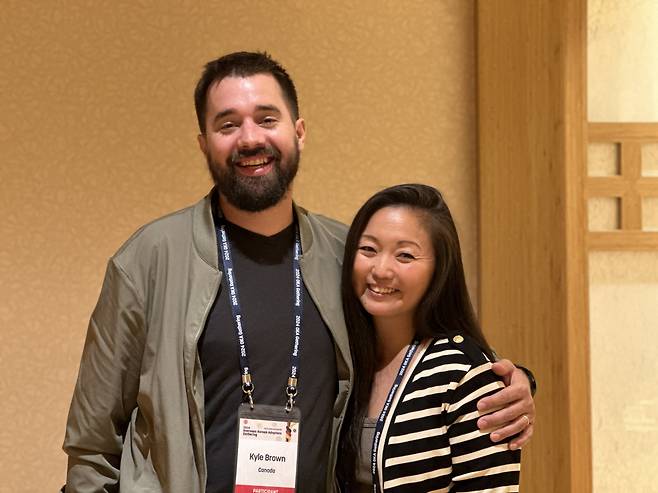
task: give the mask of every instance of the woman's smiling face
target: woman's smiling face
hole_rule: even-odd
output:
[[[401,322],[412,322],[417,308],[431,281],[435,267],[435,258],[431,239],[421,220],[422,213],[405,206],[389,206],[378,210],[370,219],[359,240],[352,276],[352,284],[356,294],[365,310],[375,318],[399,318]]]

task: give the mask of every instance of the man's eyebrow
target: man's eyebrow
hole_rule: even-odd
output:
[[[257,105],[255,110],[262,111],[270,111],[275,112],[280,115],[281,111],[276,105]]]
[[[213,118],[213,122],[216,122],[227,116],[237,112],[234,108],[228,108],[224,110],[217,113]],[[274,112],[281,115],[281,110],[275,105],[257,105],[256,108],[257,111],[267,111]]]
[[[219,112],[215,115],[213,119],[213,123],[214,123],[223,118],[233,113],[235,113],[235,109],[231,108],[229,108]]]

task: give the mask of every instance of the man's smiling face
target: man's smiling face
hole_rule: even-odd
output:
[[[278,83],[274,77],[268,74],[258,74],[248,77],[227,77],[209,87],[207,98],[206,132],[198,137],[200,147],[206,157],[211,174],[221,193],[232,205],[247,211],[261,211],[278,203],[288,191],[297,171],[300,153],[305,140],[305,128],[303,119],[293,120]]]

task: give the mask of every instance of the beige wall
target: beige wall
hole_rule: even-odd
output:
[[[658,480],[658,352],[658,252],[594,252],[589,255],[592,430],[594,493],[655,491]],[[607,0],[589,0],[588,87],[589,121],[658,121],[658,33],[655,28],[658,23],[658,4],[652,0],[614,1]],[[595,226],[599,229],[613,229],[618,226],[615,220],[615,203],[610,199],[590,205],[590,227]],[[607,174],[614,157],[603,147],[590,146],[590,174]],[[645,210],[645,230],[655,227],[656,209]],[[648,153],[655,152],[653,146],[644,150]],[[656,161],[646,157],[647,163]]]
[[[588,111],[589,121],[595,122],[608,121],[628,121],[645,122],[658,121],[658,32],[655,28],[658,24],[658,3],[654,0],[588,0]]]
[[[424,181],[444,189],[460,226],[470,287],[476,289],[476,226],[473,1],[458,0],[331,2],[274,1],[222,2],[132,2],[23,2],[5,0],[0,20],[0,147],[4,161],[0,169],[0,346],[2,405],[0,409],[0,492],[52,491],[64,482],[65,457],[60,450],[66,416],[88,318],[98,294],[106,260],[137,226],[163,213],[190,204],[207,191],[210,183],[195,141],[196,130],[191,93],[204,61],[236,49],[267,49],[289,68],[297,83],[309,133],[295,196],[307,207],[348,221],[358,205],[381,186],[404,181]]]
[[[615,493],[619,492],[640,493],[655,491],[658,478],[658,340],[655,333],[658,319],[658,252],[591,252],[589,257],[591,327],[592,423],[594,493]]]

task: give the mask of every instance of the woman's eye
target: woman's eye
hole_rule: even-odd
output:
[[[398,258],[402,261],[405,262],[409,262],[416,259],[417,258],[410,253],[406,252],[402,252],[398,254]]]
[[[375,249],[373,247],[365,245],[363,245],[358,247],[358,250],[362,253],[367,255],[371,255],[376,253]]]

